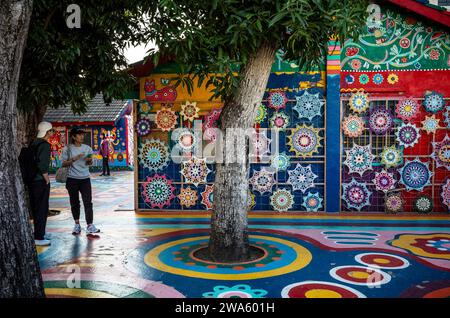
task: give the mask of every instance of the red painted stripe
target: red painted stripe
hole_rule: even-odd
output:
[[[390,2],[398,6],[414,12],[429,19],[433,20],[433,21],[444,25],[450,28],[450,15],[445,11],[439,11],[435,9],[425,6],[419,3],[412,0],[387,0]]]

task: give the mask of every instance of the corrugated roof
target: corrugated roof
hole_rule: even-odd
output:
[[[114,100],[108,105],[104,102],[102,94],[98,94],[89,102],[87,112],[81,115],[74,114],[70,107],[65,106],[57,109],[48,109],[44,117],[44,120],[50,122],[115,122],[120,116],[127,106],[127,100]]]

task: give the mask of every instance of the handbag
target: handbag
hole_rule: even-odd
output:
[[[66,167],[62,167],[62,165],[57,171],[55,177],[55,181],[59,183],[66,183],[67,180],[70,167],[71,166]],[[68,145],[68,160],[71,159],[70,145],[69,147]]]

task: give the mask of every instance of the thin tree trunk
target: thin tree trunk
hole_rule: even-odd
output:
[[[232,147],[224,142],[224,162],[216,164],[214,192],[214,207],[211,220],[211,232],[209,244],[209,253],[213,260],[226,262],[243,261],[249,258],[249,249],[247,213],[248,169],[248,152],[246,146],[238,143]],[[265,91],[275,55],[276,49],[273,44],[264,43],[255,55],[250,58],[242,71],[242,76],[237,93],[226,101],[220,117],[220,128],[225,135],[229,136],[232,129],[244,130],[253,127],[257,112]],[[226,156],[232,153],[239,154],[244,157],[237,162],[227,162]]]
[[[44,297],[43,283],[40,271],[28,216],[28,211],[24,198],[24,186],[21,179],[16,150],[18,146],[17,93],[19,76],[23,53],[26,42],[32,7],[32,0],[1,0],[0,6],[0,146],[0,259],[0,297]]]

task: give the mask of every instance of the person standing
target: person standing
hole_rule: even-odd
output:
[[[37,173],[33,180],[29,185],[30,203],[33,217],[34,229],[34,234],[35,244],[38,246],[46,246],[52,244],[49,238],[46,234],[46,229],[47,217],[49,209],[50,181],[48,173],[49,169],[51,152],[51,146],[49,140],[53,134],[52,124],[48,122],[41,122],[38,126],[37,138],[32,142],[31,146],[34,152],[34,156],[37,169]]]
[[[69,191],[71,210],[75,223],[72,234],[77,235],[81,233],[80,218],[80,204],[79,195],[81,192],[84,208],[86,221],[87,225],[86,229],[87,235],[100,232],[93,223],[92,187],[91,186],[89,167],[92,163],[92,158],[93,150],[87,145],[83,144],[84,138],[84,130],[75,127],[70,130],[68,145],[63,149],[62,153],[63,167],[69,167],[68,176],[66,183],[66,189]]]
[[[102,174],[99,175],[102,176],[110,176],[109,159],[109,142],[107,138],[105,133],[101,133],[102,139],[102,141],[100,147],[100,154],[102,157]]]

